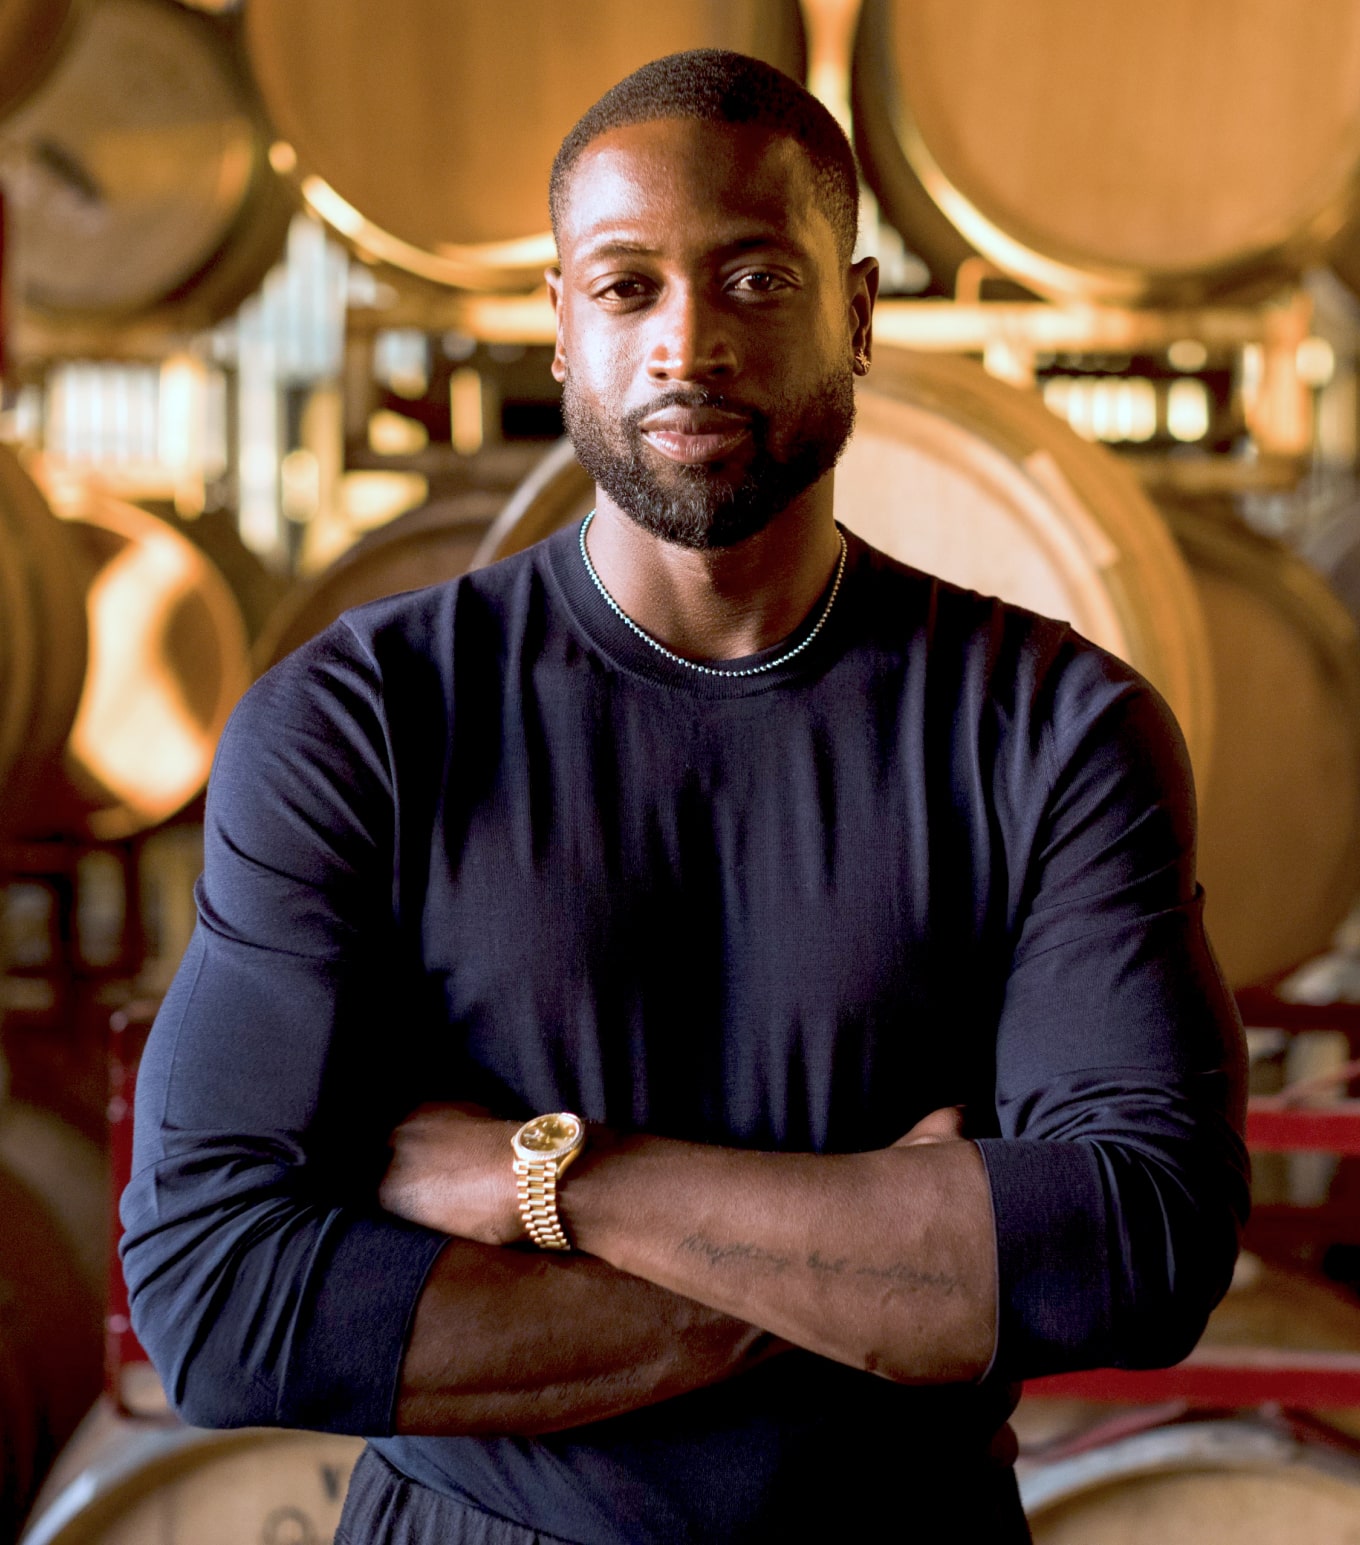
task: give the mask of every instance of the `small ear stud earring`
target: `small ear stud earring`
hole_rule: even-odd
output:
[[[853,369],[855,374],[863,376],[868,374],[870,367],[870,359],[866,352],[861,348],[856,350],[853,360]]]

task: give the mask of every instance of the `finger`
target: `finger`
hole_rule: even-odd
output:
[[[486,1107],[470,1101],[423,1102],[413,1110],[407,1120],[419,1117],[437,1118],[449,1116],[461,1116],[482,1119],[492,1117],[492,1112]]]
[[[964,1108],[960,1106],[949,1106],[932,1111],[920,1120],[892,1146],[908,1146],[961,1140],[964,1132]]]
[[[468,1102],[426,1102],[414,1108],[393,1130],[388,1139],[389,1147],[412,1138],[437,1138],[441,1130],[449,1124],[464,1120],[478,1120],[491,1119],[491,1113],[484,1107]]]

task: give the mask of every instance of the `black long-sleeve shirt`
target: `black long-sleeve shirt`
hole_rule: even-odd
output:
[[[745,678],[707,676],[666,660],[612,616],[585,573],[573,528],[487,571],[354,611],[257,683],[224,735],[210,789],[200,924],[150,1040],[139,1081],[134,1177],[122,1203],[134,1322],[182,1412],[201,1424],[276,1423],[373,1434],[392,1463],[427,1484],[582,1545],[773,1538],[778,1526],[807,1527],[829,1485],[844,1527],[901,1523],[903,1492],[947,1489],[1006,1413],[1003,1381],[1076,1366],[1170,1362],[1188,1350],[1229,1277],[1246,1198],[1239,1029],[1202,932],[1188,763],[1168,709],[1132,671],[1056,624],[901,567],[853,539],[842,591],[822,632],[790,662]],[[993,1372],[977,1386],[898,1386],[803,1353],[628,1417],[535,1439],[390,1437],[403,1342],[441,1236],[382,1213],[374,1200],[390,1127],[421,1099],[475,1099],[510,1117],[567,1107],[617,1127],[766,1150],[836,1152],[886,1146],[933,1107],[967,1103],[987,1167],[998,1237],[999,1337]]]

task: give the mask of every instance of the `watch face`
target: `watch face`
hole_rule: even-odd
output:
[[[538,1157],[549,1157],[562,1154],[576,1146],[583,1136],[583,1124],[579,1118],[569,1113],[555,1113],[538,1117],[521,1128],[516,1137],[516,1146],[528,1154]]]

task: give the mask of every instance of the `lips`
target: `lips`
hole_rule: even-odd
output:
[[[659,409],[642,420],[638,428],[646,442],[668,459],[686,465],[698,465],[721,460],[734,453],[751,433],[751,420],[743,415],[712,407],[672,407]]]

